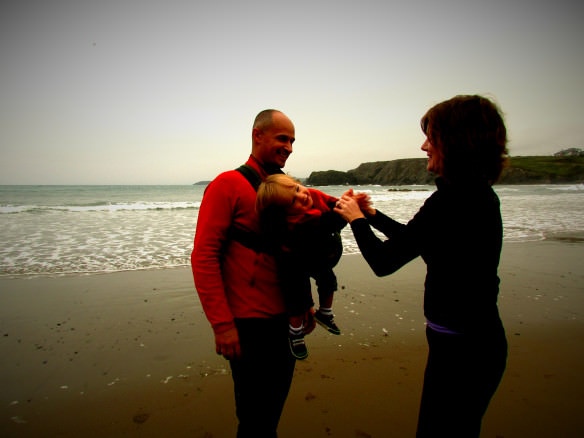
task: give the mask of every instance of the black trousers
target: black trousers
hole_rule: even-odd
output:
[[[236,412],[239,421],[237,438],[277,438],[277,428],[284,405],[292,380],[295,364],[295,360],[290,352],[288,341],[288,319],[286,315],[274,318],[263,318],[237,319],[235,323],[239,333],[242,355],[240,359],[230,361],[234,385]]]
[[[482,419],[503,375],[506,366],[507,352],[507,343],[503,326],[498,326],[484,334],[444,334],[427,327],[426,332],[429,348],[429,354],[424,379],[424,383],[417,430],[417,438],[446,436],[450,438],[468,438],[479,437]]]
[[[310,277],[315,279],[319,297],[328,297],[333,294],[338,288],[337,278],[333,270],[334,266],[338,263],[339,258],[328,258],[312,261],[308,257],[301,261],[295,255],[283,254],[278,259],[279,277],[286,307],[289,315],[301,315],[315,305],[312,296]]]

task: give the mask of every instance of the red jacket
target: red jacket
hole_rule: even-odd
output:
[[[258,216],[255,210],[256,191],[240,172],[231,169],[219,175],[207,187],[200,207],[191,261],[195,284],[204,311],[215,332],[220,333],[234,327],[234,318],[271,317],[285,312],[284,302],[279,287],[274,257],[265,253],[257,253],[238,242],[227,238],[228,231],[233,224],[243,229],[253,232],[259,232]],[[251,156],[246,164],[253,166],[263,179],[268,175]]]

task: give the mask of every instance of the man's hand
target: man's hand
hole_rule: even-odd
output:
[[[233,359],[240,358],[241,354],[241,350],[239,340],[238,332],[235,327],[223,332],[215,334],[216,350],[217,354],[222,355],[229,360]]]

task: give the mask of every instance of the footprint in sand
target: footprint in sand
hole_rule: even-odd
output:
[[[146,413],[141,413],[134,415],[133,420],[134,423],[138,424],[142,424],[146,422],[149,418],[150,415]]]

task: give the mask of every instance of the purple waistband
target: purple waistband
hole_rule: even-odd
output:
[[[431,328],[433,330],[440,333],[451,334],[460,334],[460,332],[457,332],[448,328],[434,323],[427,319],[426,322],[427,322],[427,326]]]

